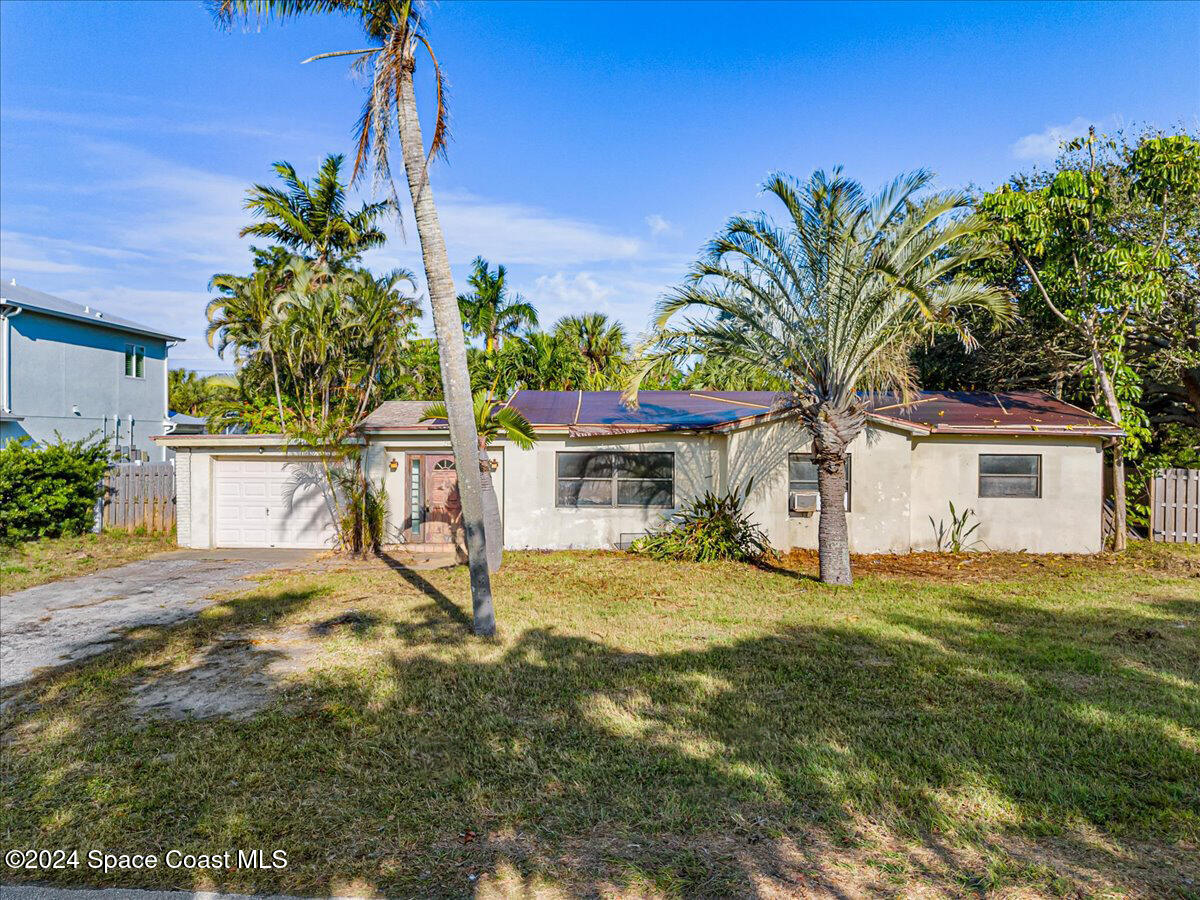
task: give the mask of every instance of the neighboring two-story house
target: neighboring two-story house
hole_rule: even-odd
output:
[[[9,281],[0,282],[0,439],[29,437],[38,442],[54,441],[56,433],[71,441],[94,435],[103,439],[126,459],[167,459],[167,451],[149,438],[173,431],[168,409],[167,360],[169,347],[183,339],[88,306],[82,306]]]

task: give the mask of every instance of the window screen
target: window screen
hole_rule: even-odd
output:
[[[674,454],[667,452],[598,452],[560,452],[556,454],[557,476],[557,490],[556,505],[560,507],[614,507],[669,508],[674,506],[673,490]]]
[[[979,497],[1006,498],[1037,498],[1041,496],[1041,455],[995,454],[980,454],[979,459]]]
[[[143,346],[130,344],[125,344],[124,372],[127,377],[141,378],[144,377],[144,360],[145,350]]]
[[[788,458],[789,470],[789,492],[818,492],[817,467],[809,453],[790,453]],[[851,482],[852,474],[851,457],[848,453],[846,457],[846,482],[845,507],[848,512],[851,508]]]

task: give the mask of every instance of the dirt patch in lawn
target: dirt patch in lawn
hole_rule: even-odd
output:
[[[1200,578],[1200,555],[1162,551],[1152,546],[1138,545],[1121,554],[1044,554],[979,552],[959,553],[864,554],[852,556],[852,567],[856,576],[876,576],[944,582],[979,582],[1051,575],[1067,579],[1084,573],[1099,574],[1110,571],[1140,572]],[[815,577],[819,571],[818,553],[814,550],[794,549],[778,558],[775,567]]]
[[[274,631],[258,631],[222,635],[210,645],[195,653],[183,664],[149,675],[130,691],[133,708],[143,716],[174,719],[220,717],[245,720],[267,705],[284,691],[291,681],[316,667],[324,654],[326,637],[342,628],[360,626],[371,617],[351,612],[312,626],[290,626]]]

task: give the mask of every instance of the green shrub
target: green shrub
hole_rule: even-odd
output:
[[[749,482],[743,491],[735,489],[721,496],[710,491],[690,501],[659,531],[641,538],[633,543],[631,550],[659,560],[696,561],[701,562],[726,560],[737,561],[755,561],[775,555],[762,529],[753,523],[743,508],[751,486]]]
[[[7,545],[40,538],[82,533],[91,529],[99,486],[109,462],[108,452],[102,443],[89,440],[65,441],[60,436],[54,444],[36,445],[29,440],[10,439],[0,450],[0,543]]]

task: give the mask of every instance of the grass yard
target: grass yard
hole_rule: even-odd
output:
[[[174,532],[130,532],[111,530],[102,533],[46,539],[24,543],[14,547],[0,546],[0,593],[10,593],[53,581],[86,574],[137,560],[156,553],[176,548]]]
[[[826,589],[811,579],[815,558],[799,553],[769,571],[735,564],[668,565],[615,553],[510,554],[496,584],[501,636],[492,642],[469,636],[466,570],[402,571],[379,562],[351,563],[266,579],[185,625],[129,635],[128,647],[10,693],[5,722],[1,834],[6,848],[98,848],[126,852],[285,850],[283,870],[4,871],[4,880],[271,893],[429,895],[809,895],[1200,896],[1200,552],[1138,545],[1124,557],[938,556],[860,559],[853,589]],[[251,685],[269,693],[223,717],[171,718],[171,686],[195,676],[205,697]],[[170,697],[146,714],[146,696]]]

